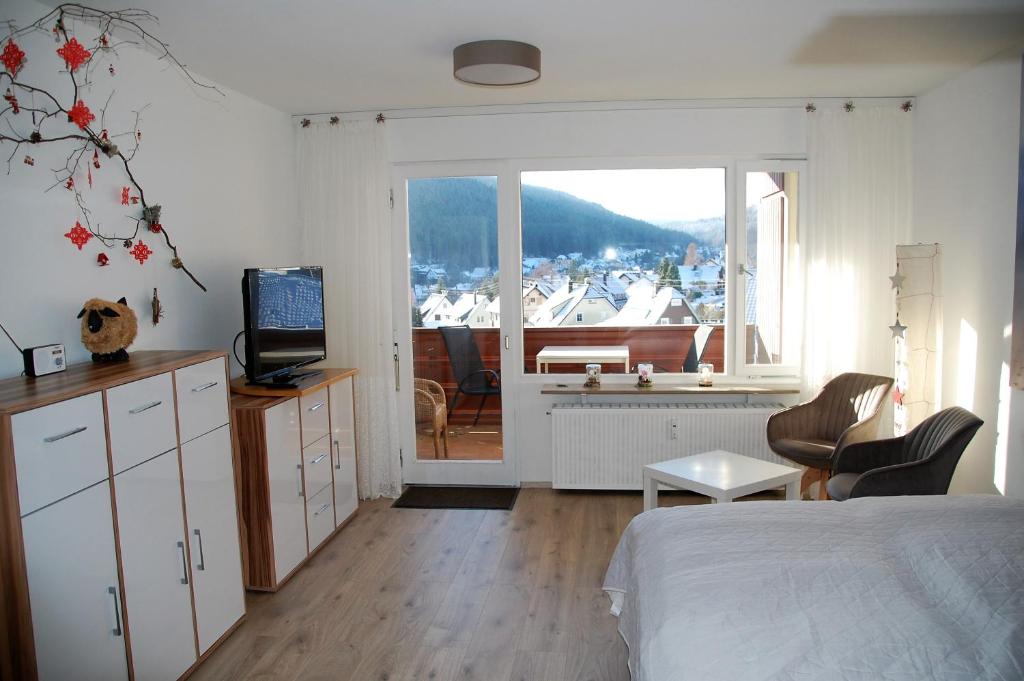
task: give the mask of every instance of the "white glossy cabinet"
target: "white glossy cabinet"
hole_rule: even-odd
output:
[[[225,366],[223,359],[215,359],[181,368],[174,372],[176,388],[179,425],[181,442],[184,443],[226,424],[229,420]]]
[[[74,365],[61,375],[0,381],[0,497],[15,503],[0,503],[0,526],[21,526],[21,534],[0,531],[0,553],[5,583],[14,587],[0,598],[0,629],[17,645],[0,653],[0,674],[19,679],[173,681],[191,674],[201,654],[208,651],[245,615],[225,356],[221,353],[140,351],[119,365]],[[298,537],[305,551],[305,506],[300,498]]]
[[[299,400],[294,398],[264,411],[266,426],[266,462],[269,481],[271,517],[275,569],[278,581],[282,580],[306,557],[305,496],[303,484],[300,427],[298,411]]]
[[[12,424],[18,490],[21,516],[29,513],[109,477],[107,461],[102,398],[98,392],[13,415]]]
[[[131,640],[135,677],[137,681],[178,679],[197,659],[193,627],[190,580],[177,451],[172,450],[115,476],[114,483],[121,548],[125,600]]]
[[[334,494],[336,525],[340,525],[354,514],[358,506],[356,470],[356,456],[353,378],[349,377],[329,386],[329,392],[334,487]]]
[[[241,570],[241,563],[229,427],[224,426],[181,446],[181,455],[191,558],[196,620],[200,654],[204,653],[244,614],[245,606]]]
[[[21,519],[35,647],[39,678],[44,681],[74,679],[85,681],[114,681],[128,678],[124,631],[121,615],[121,594],[117,571],[109,486],[105,480]]]
[[[322,388],[299,398],[302,426],[302,446],[306,447],[318,441],[327,435],[329,431],[329,417],[328,392],[327,388]]]
[[[333,531],[335,527],[334,520],[333,492],[329,489],[325,488],[316,494],[310,497],[306,507],[307,519],[306,517],[309,550],[312,551],[319,547],[323,542]]]
[[[239,382],[233,384],[232,408],[239,439],[239,499],[248,553],[246,588],[276,592],[310,555],[325,544],[357,510],[354,386],[355,369],[321,369],[319,382],[309,382],[300,389],[274,389],[270,395]]]
[[[113,469],[116,474],[173,448],[178,444],[175,426],[174,395],[170,372],[118,386],[107,391],[107,410],[110,427],[110,440]]]

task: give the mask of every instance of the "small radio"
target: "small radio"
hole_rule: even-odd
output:
[[[66,367],[65,349],[63,344],[51,344],[22,350],[25,374],[31,377],[37,377],[64,371]]]

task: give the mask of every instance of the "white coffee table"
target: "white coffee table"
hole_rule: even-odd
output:
[[[800,480],[804,471],[800,469],[765,461],[721,450],[717,450],[643,466],[644,496],[644,511],[657,507],[658,484],[692,491],[709,496],[716,502],[729,502],[738,497],[786,485],[786,500],[798,500]]]

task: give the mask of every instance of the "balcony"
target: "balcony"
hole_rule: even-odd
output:
[[[536,374],[536,354],[546,346],[591,345],[595,346],[624,345],[629,347],[631,366],[641,361],[654,363],[657,373],[680,372],[698,325],[639,327],[560,327],[524,329],[524,369],[527,374]],[[435,381],[443,387],[450,403],[457,386],[440,332],[436,329],[413,328],[414,376]],[[472,330],[486,368],[500,369],[500,331],[495,328],[481,328]],[[702,361],[712,363],[719,372],[724,365],[724,328],[717,325],[708,341]],[[460,396],[454,412],[450,416],[451,424],[471,423],[479,405],[479,397]],[[500,423],[500,398],[488,397],[481,418],[481,422]],[[577,373],[581,378],[585,368],[579,364],[551,364],[549,373]],[[606,373],[625,373],[622,366],[608,364],[601,369]]]

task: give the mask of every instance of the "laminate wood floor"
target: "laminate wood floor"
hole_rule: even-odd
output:
[[[640,493],[563,492],[530,488],[523,489],[513,511],[393,509],[385,498],[361,504],[358,516],[276,594],[249,593],[247,621],[190,677],[196,681],[242,679],[329,681],[628,681],[627,652],[600,586],[613,550],[628,521],[643,509]],[[708,498],[688,493],[662,494],[662,505],[706,503]],[[782,498],[773,492],[751,498]]]

